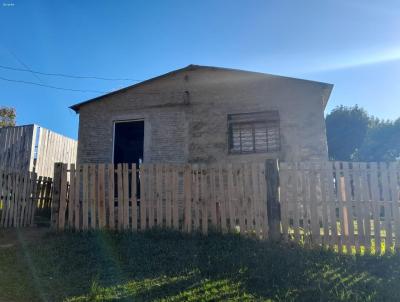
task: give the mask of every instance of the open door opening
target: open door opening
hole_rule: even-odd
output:
[[[114,137],[114,164],[123,163],[136,163],[137,167],[143,160],[144,138],[144,121],[123,121],[119,122],[115,122]]]

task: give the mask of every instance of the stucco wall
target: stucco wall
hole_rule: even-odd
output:
[[[197,162],[235,161],[262,160],[269,157],[278,157],[284,160],[304,160],[327,159],[327,147],[325,131],[323,97],[325,88],[318,83],[288,78],[217,69],[203,69],[199,68],[176,73],[82,106],[80,112],[78,163],[93,162],[111,162],[113,149],[113,122],[120,120],[141,119],[145,120],[144,162],[167,162],[174,163]],[[253,112],[265,110],[278,110],[280,115],[281,152],[273,154],[228,155],[228,135],[227,114]]]

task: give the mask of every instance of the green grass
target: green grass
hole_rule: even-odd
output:
[[[400,255],[370,256],[341,255],[320,249],[306,249],[295,245],[275,244],[242,238],[234,235],[225,236],[213,234],[206,237],[197,234],[191,236],[173,232],[153,231],[141,234],[97,232],[89,233],[52,233],[41,230],[39,235],[29,231],[0,231],[0,301],[278,301],[397,301],[400,294]],[[6,245],[10,241],[14,246]]]

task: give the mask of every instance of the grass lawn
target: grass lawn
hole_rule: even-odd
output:
[[[84,233],[52,233],[45,229],[0,231],[0,301],[278,301],[398,301],[400,294],[400,256],[345,256],[317,249],[312,250],[288,245],[279,245],[242,238],[232,235],[210,235],[206,238],[200,235],[189,236],[173,232],[154,231],[141,234],[127,233],[118,234],[105,232]]]

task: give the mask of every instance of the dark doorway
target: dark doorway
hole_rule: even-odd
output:
[[[144,121],[131,121],[127,122],[115,122],[114,143],[114,164],[123,163],[136,163],[138,166],[143,160],[144,136]]]

